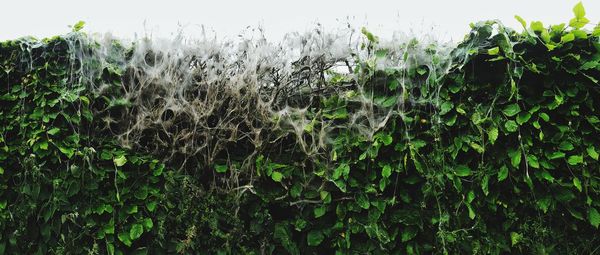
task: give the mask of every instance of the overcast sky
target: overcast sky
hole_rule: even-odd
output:
[[[11,39],[28,35],[44,37],[62,34],[71,30],[67,27],[81,20],[86,22],[85,31],[102,33],[109,32],[120,37],[132,38],[135,34],[142,35],[150,31],[154,36],[169,37],[182,26],[186,35],[192,36],[201,31],[201,24],[216,31],[219,36],[233,38],[248,26],[262,26],[269,40],[279,40],[286,32],[307,30],[314,27],[318,21],[327,29],[341,28],[347,19],[357,26],[365,26],[381,37],[390,37],[393,31],[414,32],[418,35],[431,32],[441,40],[460,40],[469,30],[468,23],[488,19],[499,19],[505,24],[514,28],[520,28],[513,15],[519,15],[528,21],[539,20],[547,24],[567,23],[572,16],[572,7],[580,0],[409,0],[390,0],[386,1],[368,0],[359,1],[351,0],[297,0],[293,1],[277,0],[237,0],[186,1],[176,0],[157,1],[119,0],[78,1],[58,0],[3,0],[0,9],[0,40]],[[587,17],[594,23],[600,20],[600,0],[582,0],[587,12]]]

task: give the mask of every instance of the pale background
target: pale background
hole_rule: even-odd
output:
[[[513,15],[519,15],[528,21],[539,20],[547,24],[567,23],[572,16],[572,8],[579,0],[413,0],[409,1],[397,0],[380,1],[374,0],[357,1],[353,0],[296,0],[292,1],[276,0],[240,0],[184,1],[180,0],[154,1],[101,0],[95,1],[43,0],[0,0],[0,40],[13,39],[28,35],[40,38],[70,32],[69,26],[80,20],[87,22],[84,31],[95,33],[104,33],[109,32],[119,37],[131,38],[151,33],[155,37],[170,37],[182,27],[185,34],[193,37],[201,33],[201,25],[216,32],[219,37],[234,38],[246,27],[262,27],[270,41],[280,40],[285,33],[295,31],[305,31],[314,27],[318,21],[326,29],[342,28],[348,19],[355,27],[365,26],[381,37],[390,37],[393,31],[401,31],[418,35],[432,34],[438,39],[444,41],[459,41],[469,30],[469,23],[487,19],[499,19],[506,25],[521,30]],[[587,16],[593,24],[600,20],[600,0],[582,0],[587,12]]]

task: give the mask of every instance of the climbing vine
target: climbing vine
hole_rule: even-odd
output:
[[[128,45],[112,37],[100,39],[82,32],[84,23],[77,23],[67,35],[40,40],[25,38],[0,43],[0,254],[399,254],[502,254],[506,253],[585,254],[598,253],[600,220],[599,133],[600,25],[590,30],[583,6],[578,3],[568,24],[545,26],[538,21],[528,23],[516,15],[523,28],[521,33],[492,20],[475,23],[462,42],[452,45],[417,39],[384,41],[365,29],[330,35],[318,28],[312,33],[290,35],[281,45],[270,44],[259,38],[243,39],[238,43],[204,40],[189,42],[179,37],[170,42],[146,39]]]

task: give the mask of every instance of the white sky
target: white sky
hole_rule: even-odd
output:
[[[248,26],[262,26],[269,40],[278,40],[287,32],[304,31],[315,27],[317,21],[327,29],[341,28],[349,17],[357,27],[364,25],[380,37],[391,37],[393,31],[414,32],[418,35],[432,33],[442,40],[460,40],[469,30],[468,23],[489,19],[498,19],[507,25],[520,30],[520,26],[513,17],[516,13],[528,21],[537,20],[543,21],[545,25],[567,22],[573,16],[572,7],[580,0],[392,0],[365,0],[361,1],[351,0],[231,0],[191,1],[173,0],[161,1],[145,0],[99,0],[95,1],[83,0],[2,0],[0,7],[0,40],[13,39],[24,36],[46,37],[65,33],[71,30],[67,27],[81,20],[86,22],[85,31],[102,33],[109,32],[120,37],[132,38],[135,34],[142,35],[150,31],[154,36],[169,37],[182,25],[187,36],[193,36],[201,31],[201,25],[214,29],[218,36],[233,38]],[[587,17],[594,23],[600,20],[600,0],[582,0],[587,12]]]

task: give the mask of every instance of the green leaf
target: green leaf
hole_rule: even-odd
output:
[[[383,177],[388,178],[390,176],[391,176],[392,169],[391,169],[390,165],[385,165],[382,170],[382,175]]]
[[[52,135],[56,135],[58,132],[59,134],[60,128],[57,128],[55,127],[47,131],[47,134]]]
[[[130,247],[132,245],[132,241],[130,239],[130,233],[124,232],[122,232],[118,234],[118,239],[127,246]]]
[[[500,169],[498,173],[498,181],[500,182],[504,180],[508,177],[508,169],[504,164]]]
[[[542,177],[550,182],[554,182],[555,179],[554,178],[548,171],[544,170],[541,173],[541,175]]]
[[[511,117],[517,114],[521,111],[520,106],[517,104],[509,104],[511,105],[507,105],[502,111],[506,116]]]
[[[512,166],[518,169],[521,161],[521,151],[518,149],[515,150],[509,150],[508,152],[509,158],[510,156]]]
[[[497,127],[493,126],[487,130],[488,138],[491,144],[493,145],[497,139],[498,137],[498,131]]]
[[[321,230],[312,230],[308,233],[307,238],[307,242],[309,246],[318,246],[324,239],[325,238]]]
[[[590,224],[596,228],[598,228],[600,224],[600,213],[593,207],[592,206],[589,210],[588,217]]]
[[[536,32],[540,32],[540,33],[545,30],[542,22],[538,21],[533,21],[530,25],[531,30],[535,31]]]
[[[566,34],[562,36],[561,37],[561,43],[567,43],[573,41],[574,41],[575,37],[576,36],[572,33],[567,33],[569,34]]]
[[[524,124],[525,123],[531,118],[531,114],[528,112],[521,112],[517,115],[516,120],[516,122],[520,125]]]
[[[155,210],[157,206],[157,202],[150,202],[146,204],[146,208],[151,212],[155,211]]]
[[[456,176],[465,177],[471,175],[471,170],[468,166],[464,165],[458,165],[455,170],[455,174]]]
[[[75,151],[75,149],[73,148],[66,148],[61,146],[57,146],[58,148],[61,152],[62,153],[66,155],[69,159],[74,155]]]
[[[590,157],[596,160],[600,159],[599,158],[599,154],[598,154],[593,146],[589,146],[587,149],[587,152]]]
[[[147,231],[151,230],[153,226],[153,222],[151,218],[145,218],[142,223],[144,227]]]
[[[583,156],[579,155],[573,155],[569,157],[567,161],[570,165],[575,165],[582,164],[583,162]]]
[[[579,2],[579,3],[575,5],[573,9],[573,14],[574,12],[575,18],[581,19],[579,18],[584,18],[586,13],[585,10],[584,6],[583,6],[582,2]]]
[[[487,51],[489,55],[498,55],[500,50],[500,48],[499,47],[496,47],[488,49],[488,51]]]
[[[573,184],[577,189],[578,190],[581,192],[582,192],[582,185],[579,179],[580,178],[574,177],[573,180]]]
[[[0,165],[0,175],[4,174],[5,171],[4,168],[3,169]]]
[[[133,224],[129,234],[129,236],[132,241],[138,239],[143,233],[143,226],[140,224]]]
[[[445,101],[440,107],[440,111],[439,113],[440,115],[444,115],[450,111],[454,108],[454,104],[453,103],[449,101]]]
[[[281,182],[283,178],[283,174],[282,173],[277,171],[273,171],[271,175],[271,178],[276,182]]]
[[[361,193],[357,195],[356,200],[357,204],[362,208],[365,209],[369,209],[370,205],[368,197],[365,194]]]
[[[227,165],[223,165],[215,164],[215,171],[218,173],[224,173],[228,170],[228,166]]]
[[[517,131],[518,127],[517,123],[515,121],[511,120],[510,120],[506,122],[505,123],[505,127],[508,132],[513,132]]]
[[[559,146],[560,150],[565,151],[570,151],[574,149],[574,148],[573,144],[567,141],[562,141]]]
[[[127,161],[127,159],[124,155],[120,155],[122,156],[119,156],[113,159],[114,164],[118,167],[125,165]]]
[[[527,155],[527,161],[530,167],[538,169],[540,167],[538,159],[535,155],[529,154],[531,155]]]
[[[521,17],[517,15],[514,16],[515,18],[523,27],[524,28],[526,29],[527,25],[526,27],[526,21]]]
[[[318,206],[320,207],[316,207],[313,209],[314,217],[317,218],[318,218],[322,216],[326,213],[327,209],[327,206]]]
[[[83,28],[85,24],[85,22],[83,21],[78,21],[74,26],[73,24],[72,30],[73,32],[77,32],[83,29]]]

